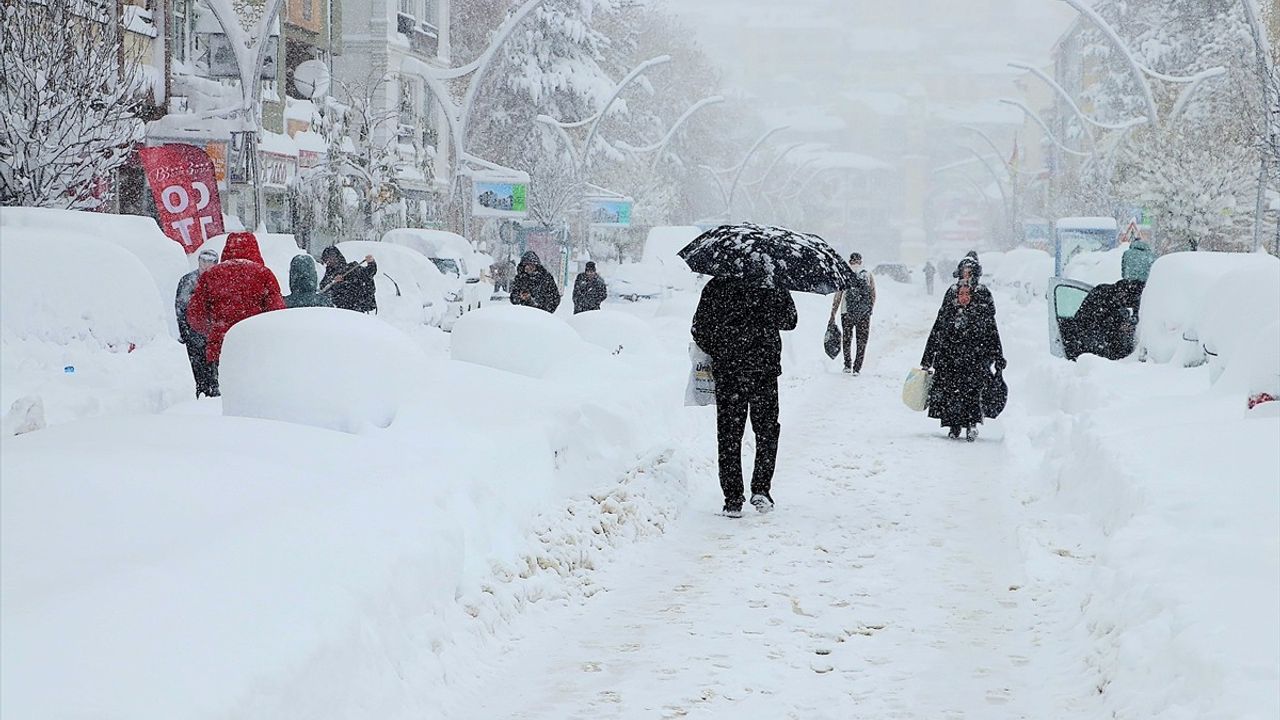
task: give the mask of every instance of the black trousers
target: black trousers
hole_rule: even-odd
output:
[[[859,320],[854,320],[850,314],[841,314],[843,335],[842,339],[844,360],[844,366],[856,372],[861,372],[868,340],[871,315]],[[852,335],[856,329],[856,359],[851,358]]]
[[[217,366],[207,361],[205,345],[189,341],[186,346],[190,364],[195,382],[197,398],[202,395],[211,397],[219,395],[218,387]]]
[[[714,376],[717,409],[718,459],[720,481],[726,504],[740,506],[744,501],[744,483],[741,458],[742,442],[748,415],[756,438],[756,456],[751,485],[752,494],[769,494],[775,468],[780,433],[778,387],[777,375],[770,373],[736,373],[716,371]]]

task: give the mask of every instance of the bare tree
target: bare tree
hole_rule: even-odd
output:
[[[144,136],[143,122],[135,116],[142,82],[138,57],[124,58],[120,23],[103,4],[74,0],[46,0],[41,3],[4,0],[0,7],[0,118],[0,204],[80,209],[97,208],[106,200],[104,186],[112,171],[127,161],[132,145]]]

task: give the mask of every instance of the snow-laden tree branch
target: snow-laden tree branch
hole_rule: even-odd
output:
[[[0,118],[0,203],[88,210],[103,205],[111,172],[126,162],[134,143],[143,137],[144,125],[135,115],[143,85],[137,57],[120,60],[122,37],[115,18],[93,19],[72,11],[71,0],[49,0],[43,4],[31,2],[6,2],[0,5]]]

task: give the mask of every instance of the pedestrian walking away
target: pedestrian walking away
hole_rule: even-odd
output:
[[[844,307],[841,313],[842,345],[845,373],[857,375],[862,371],[869,334],[871,317],[876,299],[874,277],[862,267],[862,256],[858,253],[851,253],[848,263],[854,274],[853,282],[847,289],[837,292],[833,301],[830,322],[834,322],[837,311]],[[853,337],[856,331],[856,357],[852,357]]]
[[[209,247],[200,251],[197,256],[197,269],[183,276],[178,283],[175,300],[175,312],[181,341],[186,347],[196,387],[196,397],[216,395],[215,386],[214,371],[207,358],[207,338],[193,329],[187,318],[187,310],[200,277],[218,262],[218,253]]]
[[[982,393],[995,371],[1003,371],[1006,365],[995,317],[995,306],[990,291],[980,283],[981,267],[976,259],[966,256],[956,269],[957,282],[947,290],[922,356],[921,367],[934,373],[928,404],[928,414],[949,429],[949,437],[958,438],[964,432],[966,440],[971,442],[977,439],[977,426],[983,420]]]
[[[561,303],[561,293],[554,279],[542,264],[537,254],[529,250],[522,257],[516,277],[512,280],[510,298],[511,304],[537,308],[553,314]]]
[[[927,295],[932,296],[934,291],[934,279],[937,273],[936,268],[931,261],[926,261],[923,271],[925,278]]]
[[[692,332],[696,344],[711,357],[716,399],[719,479],[724,496],[724,515],[741,518],[744,501],[744,485],[741,456],[743,435],[749,416],[756,441],[755,463],[751,483],[751,503],[759,512],[769,512],[774,506],[771,490],[781,429],[779,421],[778,378],[781,373],[781,331],[794,330],[797,324],[796,306],[789,292],[764,286],[761,278],[743,278],[717,277],[708,282],[702,293],[693,321]]]
[[[601,305],[608,295],[606,282],[598,274],[595,263],[590,261],[585,264],[584,272],[579,274],[575,280],[573,293],[574,313],[578,313],[599,310]]]
[[[310,255],[298,255],[291,259],[289,281],[291,293],[284,298],[287,308],[311,307],[335,307],[332,299],[327,295],[318,291],[318,285],[316,263]]]
[[[336,308],[366,313],[377,311],[375,278],[377,274],[377,263],[371,255],[366,255],[361,263],[348,262],[340,250],[335,246],[328,246],[321,252],[321,262],[327,267],[318,291],[328,294]]]
[[[219,395],[217,369],[224,337],[231,327],[242,320],[267,311],[284,309],[285,305],[278,283],[273,273],[265,266],[255,237],[252,233],[243,232],[229,234],[220,262],[207,270],[200,276],[187,309],[187,318],[193,330],[207,338],[206,357],[212,368],[211,396]]]

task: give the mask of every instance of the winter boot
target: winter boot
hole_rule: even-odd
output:
[[[769,495],[756,493],[750,499],[750,503],[755,507],[758,512],[762,514],[771,512],[774,508],[774,504]]]
[[[726,502],[722,511],[722,515],[731,518],[742,518],[744,515],[743,509],[741,504],[733,504]]]
[[[978,431],[976,427],[968,427],[966,430],[966,441],[971,443],[976,441],[978,435]]]
[[[956,426],[952,426],[949,430],[948,437],[951,439],[958,439],[960,436],[960,427]]]

